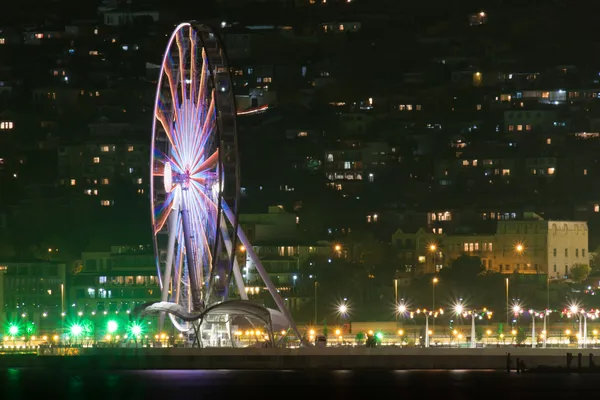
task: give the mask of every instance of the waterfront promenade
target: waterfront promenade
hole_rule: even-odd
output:
[[[0,368],[11,368],[104,369],[114,370],[145,369],[239,369],[250,370],[345,369],[481,369],[506,370],[508,360],[512,369],[516,367],[517,357],[530,368],[540,366],[566,367],[567,353],[573,354],[572,369],[576,369],[578,364],[577,355],[582,353],[582,367],[587,368],[589,364],[589,353],[596,360],[600,360],[600,349],[579,349],[483,348],[474,349],[424,348],[387,348],[333,348],[259,349],[255,348],[235,349],[212,348],[206,349],[173,348],[155,349],[142,348],[136,349],[102,349],[84,348],[78,355],[70,356],[44,355],[7,355],[0,357]]]

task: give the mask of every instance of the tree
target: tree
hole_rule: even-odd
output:
[[[15,248],[13,244],[9,239],[9,238],[5,236],[1,236],[3,237],[0,237],[0,259],[7,259],[12,258],[16,256],[16,252]]]
[[[580,283],[584,281],[588,276],[591,272],[591,267],[586,264],[575,264],[570,270],[570,279],[574,281],[575,282]]]
[[[593,271],[600,271],[600,246],[598,246],[594,251],[589,253],[590,257],[590,266],[592,270]]]
[[[442,269],[440,275],[449,280],[460,282],[471,281],[478,275],[484,271],[480,258],[475,256],[463,255],[454,260],[449,267]]]

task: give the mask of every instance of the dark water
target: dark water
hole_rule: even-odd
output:
[[[310,400],[355,399],[372,400],[397,398],[401,394],[411,394],[423,398],[442,395],[444,400],[457,399],[480,399],[503,398],[514,400],[519,399],[554,398],[567,399],[584,396],[595,396],[599,387],[600,375],[592,374],[521,374],[492,371],[292,371],[142,371],[89,372],[24,369],[0,370],[0,399],[27,399],[40,398],[45,400],[86,399],[169,400],[183,395],[187,399],[297,399]]]

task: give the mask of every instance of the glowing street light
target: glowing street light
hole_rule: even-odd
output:
[[[525,250],[525,247],[523,243],[517,243],[515,246],[515,250],[518,254],[522,254]]]
[[[515,304],[513,307],[513,311],[515,315],[521,313],[522,311],[522,309],[520,305],[519,304]]]
[[[406,305],[402,304],[399,304],[397,307],[397,313],[402,315],[406,313],[407,312],[407,308]]]
[[[117,331],[118,327],[118,323],[116,321],[112,320],[109,320],[107,324],[107,330],[109,334],[112,334]]]
[[[17,325],[10,325],[9,329],[9,333],[11,336],[15,336],[18,335],[19,331],[19,329]]]
[[[76,338],[78,338],[83,332],[83,328],[82,326],[78,324],[75,324],[71,326],[70,331],[72,336]]]

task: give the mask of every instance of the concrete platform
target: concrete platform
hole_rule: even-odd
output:
[[[541,366],[558,367],[566,367],[567,353],[573,353],[573,370],[577,369],[577,354],[582,352],[582,368],[589,367],[589,353],[593,354],[596,361],[600,365],[600,350],[572,349],[546,349],[516,348],[460,349],[342,348],[262,349],[249,348],[245,349],[182,349],[178,348],[158,349],[118,349],[84,349],[79,356],[42,356],[12,355],[0,356],[0,368],[16,368],[101,369],[119,370],[136,369],[252,369],[268,370],[273,369],[283,370],[314,369],[482,369],[507,370],[507,354],[510,353],[511,368],[515,368],[517,358],[524,361],[528,368]]]

